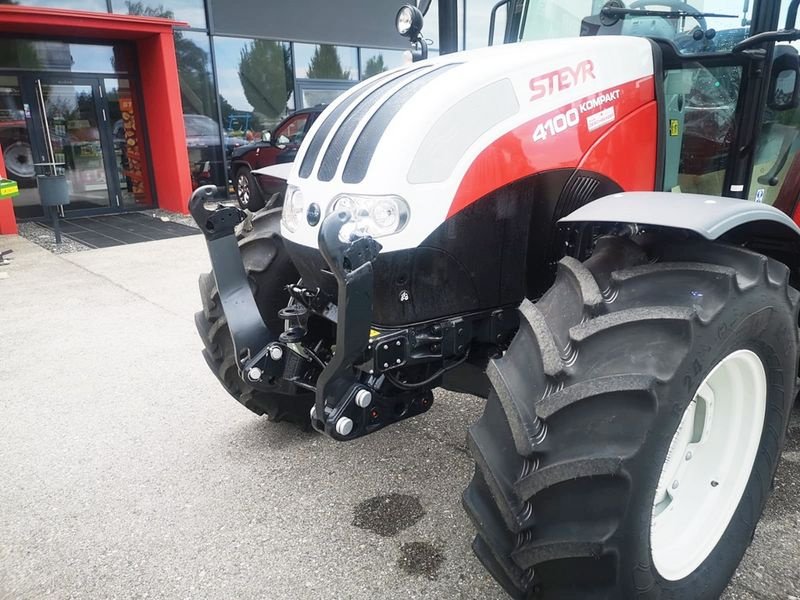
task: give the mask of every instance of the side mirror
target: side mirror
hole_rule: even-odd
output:
[[[774,59],[771,71],[767,101],[767,105],[771,110],[782,111],[797,108],[800,103],[800,58],[796,49],[790,46],[776,46]]]
[[[266,143],[270,143],[271,142],[271,138],[272,136],[271,131],[265,130],[261,132],[261,141]]]

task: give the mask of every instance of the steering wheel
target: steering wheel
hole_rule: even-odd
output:
[[[699,50],[711,50],[713,42],[706,35],[708,27],[705,17],[701,15],[701,11],[689,4],[680,0],[636,0],[628,6],[632,9],[637,9],[644,8],[648,6],[663,6],[675,11],[684,11],[698,13],[690,17],[697,21],[698,26],[692,30],[678,34],[673,40],[680,50],[688,50],[693,46],[699,44],[703,44]]]

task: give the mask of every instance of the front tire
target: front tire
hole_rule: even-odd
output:
[[[641,246],[620,238],[602,238],[589,261],[561,260],[555,285],[535,304],[525,301],[520,308],[522,325],[504,357],[491,361],[487,371],[493,386],[483,417],[469,430],[468,443],[476,463],[475,475],[464,495],[464,506],[479,530],[473,548],[484,565],[512,596],[556,598],[717,598],[725,588],[749,544],[768,495],[783,444],[796,389],[798,292],[788,285],[789,270],[780,263],[743,249],[718,243],[662,239]],[[718,529],[690,521],[692,543],[674,549],[708,546],[693,559],[670,561],[670,538],[652,526],[665,508],[663,472],[675,455],[680,423],[717,366],[723,364],[743,386],[763,372],[763,409],[749,415],[760,420],[751,453],[746,440],[728,437],[722,451],[705,452],[706,470],[697,472],[698,482],[708,478],[707,488],[693,487],[697,506],[710,501],[734,498]],[[716,416],[722,418],[725,402],[734,398],[719,387]],[[731,356],[748,357],[741,368],[729,362]],[[681,505],[676,485],[672,510]],[[734,418],[748,415],[731,409]]]
[[[305,427],[310,425],[309,411],[314,401],[313,393],[298,389],[297,394],[285,394],[258,390],[252,387],[239,376],[232,340],[212,271],[201,275],[198,281],[203,309],[195,314],[195,324],[204,344],[203,355],[209,367],[229,394],[250,410],[258,415],[267,415],[271,421],[290,421]],[[280,221],[281,209],[261,210],[252,218],[252,229],[238,234],[240,252],[258,308],[264,321],[271,331],[282,331],[285,322],[278,317],[278,311],[286,306],[289,300],[289,295],[284,286],[298,282],[299,276],[285,249],[280,232]]]

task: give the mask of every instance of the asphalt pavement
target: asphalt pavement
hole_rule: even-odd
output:
[[[228,396],[205,366],[192,318],[199,305],[195,279],[209,265],[202,238],[196,236],[56,256],[20,238],[0,235],[0,249],[15,248],[14,264],[1,268],[0,283],[0,600],[49,598],[336,599],[506,598],[471,554],[472,527],[459,502],[473,468],[464,444],[466,428],[481,415],[482,402],[472,397],[439,392],[429,413],[345,445],[254,416]],[[725,598],[800,598],[800,420],[795,410],[789,442],[767,510],[746,557]]]

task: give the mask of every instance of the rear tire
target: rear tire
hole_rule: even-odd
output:
[[[479,532],[472,547],[487,569],[516,598],[717,598],[723,592],[749,544],[769,492],[783,444],[796,389],[798,342],[797,317],[800,294],[788,285],[789,270],[780,263],[749,251],[719,243],[655,239],[644,248],[621,238],[601,238],[592,257],[585,264],[567,257],[560,262],[555,285],[535,304],[525,301],[520,308],[522,326],[504,356],[489,363],[488,372],[493,388],[482,417],[470,430],[467,443],[476,462],[475,476],[463,496],[464,505]],[[739,465],[750,472],[742,481],[739,501],[731,506],[731,517],[722,522],[721,537],[688,575],[667,579],[655,568],[651,546],[651,524],[657,485],[680,421],[700,386],[717,364],[742,349],[758,357],[766,377],[764,424],[749,466],[743,453]],[[726,484],[711,480],[708,494],[701,490],[701,499],[712,498],[712,489]]]
[[[243,405],[258,415],[266,414],[272,421],[292,421],[306,428],[310,423],[309,412],[314,400],[314,393],[298,390],[297,394],[283,394],[256,390],[243,380],[239,375],[230,334],[212,271],[201,275],[198,281],[203,310],[195,314],[195,323],[204,345],[203,355],[209,367],[228,392]],[[241,255],[261,316],[271,331],[283,331],[284,321],[278,317],[278,311],[286,306],[290,298],[284,286],[298,282],[299,276],[285,249],[280,232],[280,209],[263,210],[253,216],[251,230],[238,235]]]

